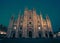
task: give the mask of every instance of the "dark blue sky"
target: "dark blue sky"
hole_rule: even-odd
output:
[[[39,11],[41,11],[44,18],[45,18],[45,17],[47,13],[50,18],[52,25],[54,31],[57,31],[60,26],[60,0],[0,0],[0,24],[2,24],[6,26],[8,26],[9,22],[10,19],[13,14],[14,14],[16,18],[18,15],[18,13],[21,9],[22,14],[25,7],[28,7],[30,9],[35,8],[38,14],[41,12]]]

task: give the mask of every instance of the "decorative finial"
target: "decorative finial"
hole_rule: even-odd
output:
[[[40,10],[40,15],[42,18],[42,14]]]
[[[19,16],[21,13],[21,9],[18,14]]]
[[[42,15],[41,11],[40,10],[40,15]]]
[[[14,13],[11,17],[11,19],[14,19]]]

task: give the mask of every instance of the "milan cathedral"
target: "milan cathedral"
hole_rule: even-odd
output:
[[[46,16],[46,20],[45,18],[44,20],[40,11],[40,15],[37,14],[35,9],[31,10],[28,10],[27,7],[24,11],[24,14],[20,16],[20,12],[18,15],[17,21],[16,19],[15,21],[14,16],[11,17],[8,28],[7,33],[7,37],[10,38],[14,38],[12,37],[17,38],[22,38],[20,37],[27,38],[43,38],[41,37],[49,38],[52,34],[53,36],[53,32],[50,19],[49,16]]]

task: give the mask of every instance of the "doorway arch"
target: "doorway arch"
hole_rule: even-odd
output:
[[[39,38],[41,38],[41,31],[38,32]]]
[[[32,31],[28,31],[30,32],[28,34],[30,35],[28,35],[30,39],[31,37],[32,39]]]
[[[12,31],[11,34],[11,38],[15,38],[15,31]]]

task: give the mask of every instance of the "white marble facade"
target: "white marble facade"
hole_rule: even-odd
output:
[[[48,16],[46,16],[46,19],[43,19],[42,17],[42,13],[40,11],[40,15],[37,14],[35,9],[31,10],[28,10],[27,7],[24,11],[24,13],[21,17],[20,15],[21,15],[19,12],[17,20],[14,19],[14,16],[11,17],[9,24],[7,33],[7,37],[10,38],[10,37],[13,38],[11,37],[20,38],[22,37],[27,38],[34,38],[45,37],[49,37],[49,33],[51,32],[53,34],[51,23],[51,22]]]

